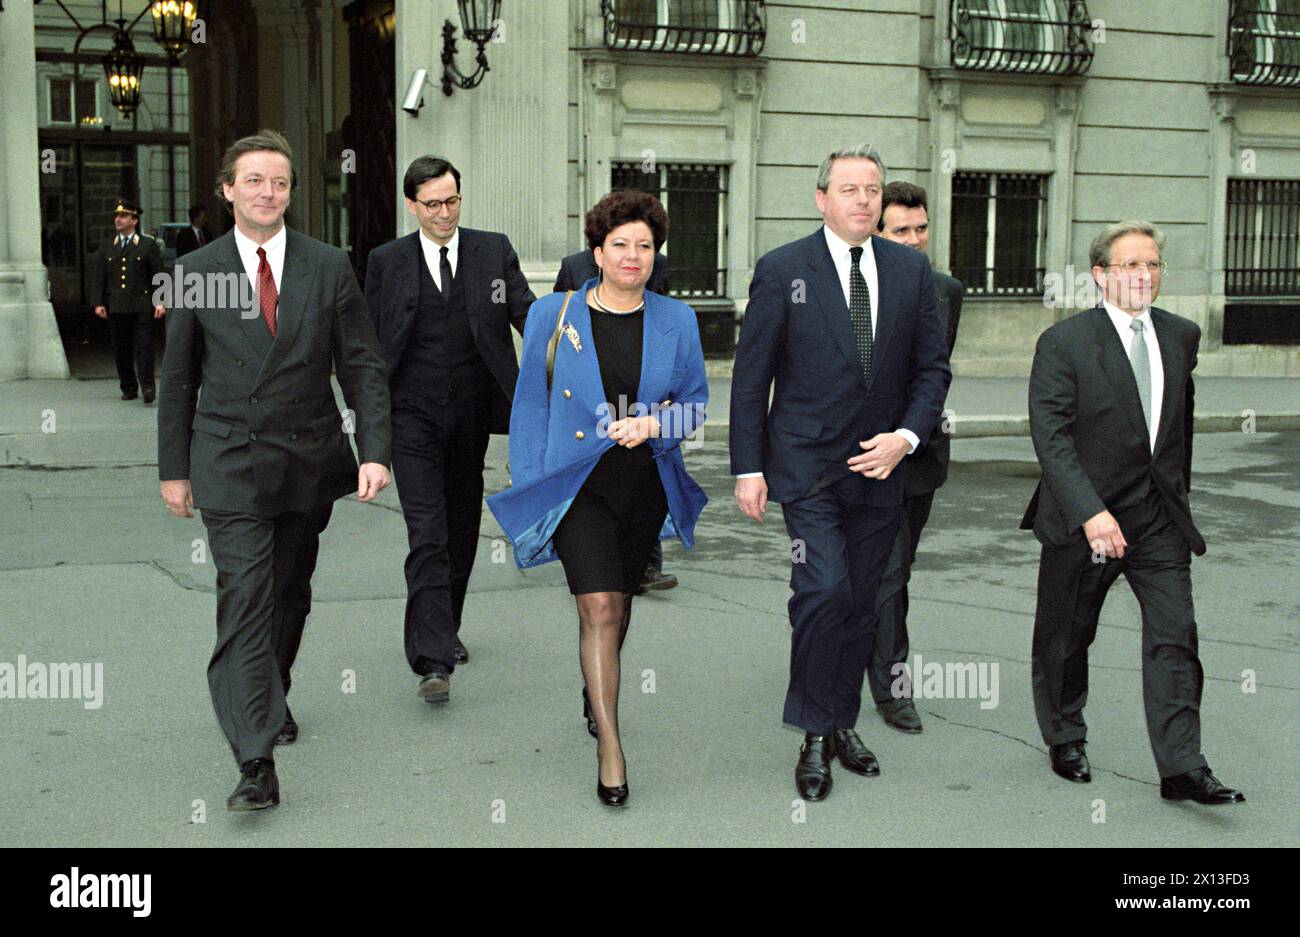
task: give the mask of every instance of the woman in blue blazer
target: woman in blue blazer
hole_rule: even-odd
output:
[[[489,507],[513,543],[517,565],[522,569],[560,558],[579,613],[584,714],[594,718],[598,748],[598,798],[608,806],[627,803],[626,767],[618,727],[619,653],[629,625],[632,600],[656,541],[674,536],[691,549],[695,522],[708,498],[685,470],[680,443],[704,422],[708,389],[695,312],[686,304],[645,290],[655,255],[667,236],[668,219],[658,200],[644,192],[622,191],[605,196],[585,217],[585,232],[600,272],[577,293],[554,293],[534,303],[528,315],[510,425],[511,488],[488,498]]]

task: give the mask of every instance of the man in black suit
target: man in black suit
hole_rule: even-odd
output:
[[[110,322],[122,400],[135,400],[142,389],[144,405],[154,403],[156,390],[154,368],[154,321],[165,314],[165,306],[154,304],[151,298],[158,286],[153,280],[163,269],[161,246],[157,240],[137,231],[141,213],[140,207],[124,199],[119,199],[114,210],[115,239],[101,249],[91,268],[90,289],[95,315]]]
[[[791,666],[783,719],[806,732],[795,772],[797,790],[805,800],[821,800],[831,791],[831,758],[857,774],[878,775],[879,763],[855,732],[865,671],[871,658],[877,588],[901,520],[903,473],[894,471],[906,455],[922,447],[940,416],[951,377],[929,264],[922,253],[872,235],[880,218],[884,171],[880,155],[868,145],[840,149],[821,162],[815,199],[826,224],[817,232],[765,254],[756,264],[736,355],[731,398],[730,452],[737,504],[745,515],[761,523],[768,499],[781,503],[792,545]]]
[[[597,276],[598,270],[592,250],[588,249],[567,256],[563,259],[553,288],[553,292],[566,292],[570,290],[578,290],[590,279]],[[674,588],[679,584],[676,575],[664,573],[662,569],[662,545],[656,539],[644,577],[636,594],[643,594],[649,590],[661,591]],[[668,265],[666,256],[657,252],[654,258],[652,273],[646,287],[649,291],[663,295],[668,295]]]
[[[868,680],[878,712],[889,726],[911,735],[922,732],[922,723],[911,697],[911,686],[904,669],[910,651],[907,627],[909,578],[921,535],[932,509],[935,492],[945,483],[948,472],[950,441],[941,419],[931,432],[926,447],[905,459],[903,519],[880,583],[877,602],[877,623]],[[893,181],[884,187],[880,228],[883,238],[926,252],[929,238],[929,221],[925,188],[907,182]],[[956,278],[934,270],[937,314],[944,327],[948,356],[953,353],[965,288]]]
[[[289,143],[275,130],[236,140],[224,156],[217,189],[233,210],[235,229],[185,258],[185,280],[199,273],[206,284],[201,306],[174,305],[170,313],[158,423],[161,494],[174,516],[190,517],[192,506],[199,508],[217,571],[217,644],[207,671],[214,707],[241,769],[241,781],[227,803],[231,810],[258,810],[280,802],[272,746],[294,742],[299,728],[286,704],[291,669],[311,603],[310,580],[316,564],[319,536],[329,521],[333,501],[355,490],[360,500],[370,501],[389,483],[389,403],[382,356],[346,253],[284,227],[293,174]],[[342,416],[335,402],[330,369],[334,369],[349,411]],[[354,432],[360,466],[348,438]]]
[[[391,385],[394,475],[408,532],[409,552],[404,566],[408,592],[405,616],[405,650],[410,667],[420,676],[418,695],[430,703],[447,702],[454,665],[469,660],[459,636],[466,593],[476,554],[482,508],[484,459],[490,433],[507,433],[518,365],[510,328],[522,331],[533,296],[506,235],[460,227],[461,174],[445,159],[425,155],[414,160],[402,181],[407,210],[418,219],[420,230],[374,249],[368,259],[365,290],[367,306],[380,339]]]
[[[1042,545],[1032,651],[1034,705],[1054,773],[1074,782],[1090,782],[1083,711],[1089,690],[1087,658],[1106,593],[1122,572],[1141,607],[1143,695],[1149,737],[1161,779],[1162,798],[1221,805],[1245,799],[1215,779],[1200,749],[1200,705],[1203,675],[1198,655],[1190,576],[1190,554],[1202,555],[1207,547],[1192,519],[1189,502],[1194,410],[1194,371],[1201,331],[1195,323],[1155,307],[1165,266],[1161,258],[1164,236],[1148,222],[1128,221],[1107,227],[1089,249],[1092,274],[1103,295],[1104,303],[1049,327],[1038,339],[1029,385],[1029,427],[1043,475],[1019,526],[1032,530]]]
[[[213,239],[207,225],[206,210],[202,205],[195,205],[190,208],[188,213],[190,222],[189,226],[180,230],[176,237],[176,249],[177,257],[183,256],[205,245]]]

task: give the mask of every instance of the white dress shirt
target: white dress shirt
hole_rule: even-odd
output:
[[[832,232],[827,226],[823,226],[823,233],[842,288],[846,308],[851,305],[851,245]],[[858,266],[868,287],[870,302],[870,311],[873,339],[878,333],[877,324],[879,304],[879,279],[871,241],[869,237],[862,245],[863,249]],[[900,428],[894,431],[909,443],[908,455],[914,452],[919,444],[919,438],[910,430]],[[736,478],[759,477],[762,472],[739,474]]]
[[[281,291],[282,277],[287,239],[287,230],[283,225],[279,231],[263,244],[259,244],[241,232],[238,227],[234,228],[236,246],[245,270],[256,292],[258,285],[258,271],[260,263],[257,253],[259,247],[263,248],[270,268],[278,296]],[[277,302],[276,313],[277,323],[279,306]]]
[[[1131,361],[1130,352],[1135,335],[1130,325],[1135,318],[1143,323],[1144,329],[1143,333],[1148,356],[1151,380],[1151,404],[1152,410],[1149,443],[1153,453],[1157,436],[1162,409],[1164,382],[1163,364],[1158,343],[1149,309],[1142,311],[1138,316],[1134,317],[1108,302],[1104,302],[1104,307],[1118,334],[1124,349],[1125,357]]]
[[[421,228],[419,233],[420,243],[425,262],[439,291],[442,291],[440,263],[440,256],[441,246],[427,236]],[[459,228],[458,225],[447,245],[448,251],[447,255],[453,278],[455,277],[458,265]]]

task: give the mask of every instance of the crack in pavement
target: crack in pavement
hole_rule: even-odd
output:
[[[1041,754],[1048,754],[1047,750],[1022,738],[992,728],[959,722],[946,718],[932,710],[926,709],[927,714],[952,726],[967,728],[990,733],[1019,743]],[[1158,787],[1156,783],[1121,773],[1112,769],[1100,768],[1090,762],[1091,771],[1108,773],[1120,778],[1128,780],[1151,787]]]

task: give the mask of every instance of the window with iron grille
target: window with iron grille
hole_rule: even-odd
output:
[[[953,181],[950,235],[950,267],[953,276],[962,281],[969,295],[1042,295],[1045,270],[1045,245],[1048,176],[1002,173],[957,172]]]
[[[1084,0],[950,0],[950,35],[952,42],[952,65],[957,68],[1056,75],[1081,74],[1089,68],[1093,55],[1091,43],[1091,21]]]
[[[1300,179],[1228,179],[1226,252],[1225,257],[1225,291],[1228,296],[1300,296]]]
[[[602,0],[605,42],[609,49],[754,56],[761,52],[765,39],[765,6],[763,0]]]
[[[1300,0],[1232,0],[1229,25],[1229,53],[1233,80],[1238,83],[1283,86],[1300,86]]]
[[[672,295],[682,297],[722,297],[726,295],[726,199],[727,167],[702,164],[659,164],[648,168],[640,162],[615,162],[612,167],[611,188],[644,191],[657,196],[670,217],[669,240],[664,252],[669,256],[669,279]]]

